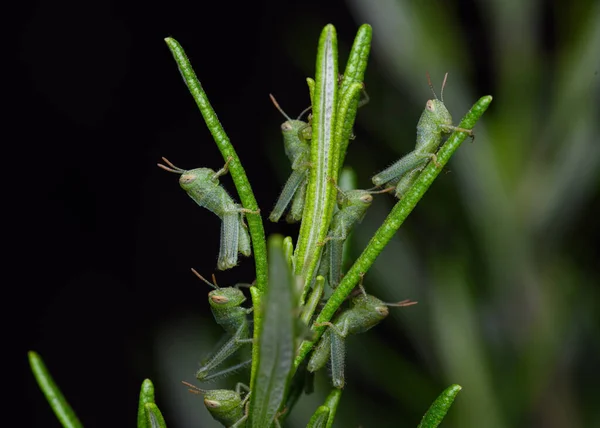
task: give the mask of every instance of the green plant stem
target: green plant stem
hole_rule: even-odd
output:
[[[166,38],[165,40],[194,99],[225,161],[232,158],[229,164],[229,170],[244,208],[254,211],[258,210],[258,206],[244,169],[232,145],[206,95],[183,49],[174,38]],[[261,215],[248,213],[246,216],[251,237],[256,267],[256,286],[260,292],[265,292],[267,285],[267,253],[264,229]],[[255,328],[260,328],[255,319]]]
[[[362,86],[370,52],[372,36],[372,30],[371,26],[363,23],[360,27],[355,38],[346,67],[340,89],[340,93],[344,93],[351,84],[358,83]],[[343,131],[340,143],[340,157],[338,169],[342,168],[357,112],[360,95],[352,98],[349,103],[348,112],[346,119],[343,123]]]
[[[35,351],[29,351],[28,356],[31,369],[39,386],[42,391],[60,423],[66,428],[83,428],[81,423],[59,389],[45,365],[41,357]]]
[[[315,322],[322,324],[330,321],[337,310],[358,283],[362,274],[366,273],[381,252],[389,242],[407,217],[412,211],[463,141],[468,135],[463,132],[454,132],[440,149],[437,154],[437,161],[440,165],[439,167],[430,162],[413,185],[402,199],[396,203],[388,216],[372,238],[366,248],[346,274],[320,313]],[[491,96],[484,96],[477,101],[461,121],[459,127],[466,129],[472,129],[493,100]],[[295,369],[299,366],[323,333],[326,327],[312,327],[316,333],[314,341],[304,341],[300,347],[294,363]]]
[[[310,158],[311,167],[308,179],[306,199],[295,256],[295,273],[304,279],[305,284],[302,302],[311,283],[313,274],[316,270],[322,247],[316,244],[325,238],[333,213],[336,198],[335,189],[328,181],[328,177],[337,179],[337,165],[339,157],[339,147],[336,147],[335,131],[338,84],[337,36],[334,26],[330,24],[325,27],[321,33],[318,45],[313,102],[312,140]]]
[[[264,320],[264,314],[262,300],[263,294],[257,287],[251,286],[250,290],[252,301],[254,326],[253,333],[252,357],[251,370],[251,377],[250,384],[251,386],[255,385],[259,362],[259,349],[258,345],[260,338],[260,334],[262,331],[262,327]],[[256,327],[260,325],[260,328]]]

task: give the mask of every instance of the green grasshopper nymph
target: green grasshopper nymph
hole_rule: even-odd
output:
[[[349,335],[362,333],[367,331],[379,323],[389,315],[389,306],[401,307],[413,305],[417,303],[409,300],[405,300],[397,303],[386,303],[371,295],[366,294],[361,282],[360,288],[361,294],[351,300],[350,308],[345,310],[332,321],[313,325],[317,327],[328,326],[314,350],[307,367],[310,372],[314,372],[325,366],[327,362],[331,360],[332,379],[334,387],[341,389],[345,382],[344,374],[345,346],[344,341]]]
[[[292,202],[292,206],[286,218],[287,222],[293,223],[301,220],[304,207],[305,195],[309,169],[310,153],[311,126],[307,123],[299,119],[310,107],[301,113],[297,120],[292,120],[281,108],[276,101],[274,97],[270,94],[271,100],[275,106],[287,120],[281,126],[284,142],[284,150],[291,163],[292,173],[288,179],[273,210],[268,218],[274,222],[278,221],[289,204]]]
[[[248,417],[248,401],[251,393],[248,387],[242,383],[238,383],[235,390],[203,390],[188,382],[182,381],[182,383],[188,387],[190,392],[204,396],[204,403],[213,418],[228,428],[242,428],[246,426],[246,421]],[[244,398],[241,398],[242,390],[247,392]]]
[[[214,288],[209,294],[209,303],[216,322],[231,336],[200,368],[196,374],[197,379],[204,381],[224,376],[233,372],[249,364],[251,361],[243,362],[225,370],[216,373],[208,374],[217,367],[244,345],[253,341],[250,337],[249,323],[247,319],[247,315],[252,312],[252,308],[247,309],[240,306],[247,299],[239,288],[235,287],[231,287],[219,288],[213,276],[214,283],[209,282],[196,271],[193,268],[192,271],[197,277],[210,286]]]
[[[434,99],[427,100],[426,105],[417,125],[417,139],[415,149],[384,170],[372,177],[372,181],[376,186],[380,186],[389,183],[397,184],[406,173],[411,173],[417,174],[413,171],[423,168],[427,161],[431,160],[439,167],[435,153],[441,143],[443,134],[448,134],[455,131],[459,131],[467,133],[474,139],[473,131],[458,127],[452,125],[452,118],[443,101],[443,92],[447,79],[448,73],[446,73],[443,81],[440,95],[440,99],[438,99],[431,82],[429,74],[427,74],[428,83],[433,93]],[[402,185],[407,185],[406,180]]]
[[[372,194],[384,193],[394,189],[393,187],[377,191],[355,189],[355,190],[344,191],[334,184],[338,190],[337,202],[339,209],[334,215],[332,219],[328,235],[320,245],[326,245],[321,261],[319,271],[319,275],[328,276],[329,284],[331,288],[335,289],[341,280],[342,274],[343,250],[344,243],[350,233],[355,226],[362,221],[373,200]]]
[[[208,168],[198,168],[190,170],[184,170],[177,167],[163,157],[162,159],[168,166],[157,164],[160,168],[169,172],[180,174],[179,184],[198,205],[207,209],[217,215],[221,220],[221,227],[220,248],[217,266],[218,270],[225,270],[237,266],[238,252],[246,256],[251,256],[250,236],[244,221],[244,213],[256,213],[260,212],[246,209],[237,204],[220,184],[218,178],[227,173],[228,169],[229,158],[223,168],[216,172]]]

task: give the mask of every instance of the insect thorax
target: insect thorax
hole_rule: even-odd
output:
[[[236,333],[238,329],[242,323],[247,323],[246,314],[246,310],[240,307],[236,308],[230,309],[227,313],[223,313],[213,310],[213,315],[216,321],[227,333],[232,334]]]
[[[210,182],[202,183],[202,185],[196,186],[188,191],[189,196],[199,205],[207,209],[220,217],[225,213],[229,211],[234,211],[238,206],[224,188],[222,188],[216,180]]]

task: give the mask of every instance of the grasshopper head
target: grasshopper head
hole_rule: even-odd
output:
[[[310,127],[306,122],[299,120],[292,119],[286,121],[282,123],[281,128],[284,139],[300,137],[306,140],[305,133]]]
[[[204,392],[204,403],[211,413],[216,412],[225,412],[238,406],[241,402],[240,394],[232,390],[208,390]]]
[[[242,291],[236,288],[232,287],[226,287],[213,290],[209,294],[209,303],[212,307],[225,308],[236,307],[241,305],[246,299]]]
[[[352,299],[352,307],[361,311],[363,315],[363,322],[365,331],[384,320],[389,314],[389,306],[398,307],[410,306],[418,303],[409,300],[405,300],[397,303],[387,303],[369,294],[363,293]]]
[[[443,102],[437,99],[431,99],[427,101],[424,112],[423,114],[429,116],[431,120],[440,125],[452,125],[452,118],[448,110]]]
[[[281,125],[282,134],[283,134],[286,153],[289,155],[290,151],[294,151],[297,147],[298,143],[307,140],[311,138],[311,129],[310,125],[300,119],[304,113],[311,109],[310,107],[303,111],[297,119],[291,119],[283,110],[279,105],[272,94],[269,94],[270,98],[274,105],[287,120]]]
[[[167,165],[160,164],[156,164],[162,169],[173,173],[180,174],[179,184],[186,192],[191,189],[211,183],[213,184],[218,183],[218,176],[212,169],[206,168],[199,168],[191,170],[185,170],[176,166],[164,157],[162,159]]]
[[[179,181],[180,185],[183,189],[187,191],[200,186],[203,186],[208,183],[214,183],[215,180],[219,180],[215,177],[215,173],[212,169],[206,168],[196,168],[196,169],[185,171],[181,174]]]
[[[342,209],[351,206],[355,206],[360,207],[366,209],[372,204],[373,198],[369,191],[356,189],[343,192],[338,192],[338,205],[340,209]]]
[[[204,392],[204,404],[214,418],[229,425],[231,424],[231,415],[241,408],[241,399],[240,394],[232,390],[209,390]]]
[[[448,73],[445,74],[440,93],[440,98],[438,99],[432,84],[428,72],[427,75],[428,84],[435,98],[427,101],[423,115],[423,116],[427,116],[427,120],[438,125],[452,125],[452,118],[443,101],[443,93],[447,79]]]

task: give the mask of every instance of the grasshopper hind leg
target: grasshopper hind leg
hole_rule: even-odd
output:
[[[248,257],[251,255],[251,242],[249,233],[247,227],[244,223],[244,214],[240,212],[239,240],[239,252]]]
[[[220,248],[217,266],[219,270],[224,270],[232,268],[237,265],[239,242],[240,222],[240,218],[237,212],[227,213],[222,216]]]

